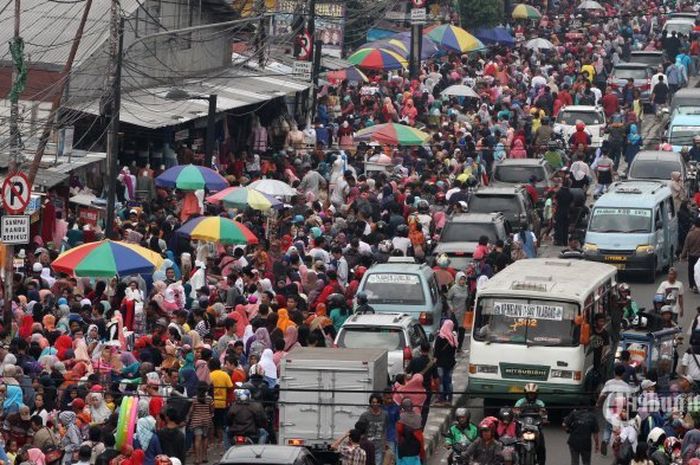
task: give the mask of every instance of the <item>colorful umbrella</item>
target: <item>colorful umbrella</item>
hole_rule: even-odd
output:
[[[537,9],[530,5],[520,3],[514,7],[512,14],[512,19],[524,19],[535,20],[540,19],[542,15],[540,13]]]
[[[194,239],[225,244],[240,244],[242,245],[258,243],[258,239],[247,227],[240,223],[230,219],[218,216],[202,216],[189,221],[179,228],[176,232]]]
[[[284,204],[272,196],[262,193],[252,188],[251,187],[230,187],[206,198],[207,202],[216,203],[223,202],[224,206],[228,208],[236,208],[240,209],[251,208],[255,210],[267,211],[273,208],[281,208]]]
[[[79,277],[110,277],[152,273],[162,265],[163,261],[161,255],[151,250],[131,243],[104,240],[97,242],[92,242],[75,247],[64,252],[51,263],[51,267],[56,271]]]
[[[155,180],[155,184],[159,186],[184,190],[190,190],[207,189],[211,191],[218,191],[229,187],[229,183],[218,173],[212,169],[201,166],[189,164],[191,165],[179,165],[168,169],[158,176]]]
[[[388,123],[378,125],[367,129],[374,129],[371,133],[371,139],[384,144],[398,146],[406,146],[421,145],[429,139],[430,134],[424,132],[412,127],[396,123]]]
[[[479,94],[470,87],[463,85],[453,85],[448,87],[441,92],[441,95],[450,96],[464,97],[471,98],[480,98]]]
[[[365,48],[357,51],[350,56],[347,60],[352,64],[361,68],[377,70],[390,70],[404,68],[408,66],[406,59],[394,51],[380,48]]]
[[[426,35],[438,45],[449,50],[461,53],[466,53],[480,50],[485,48],[484,44],[478,39],[463,29],[459,27],[447,24],[444,24],[431,29]]]
[[[595,1],[591,0],[585,0],[587,1],[583,1],[580,5],[578,5],[577,9],[582,10],[602,10],[604,11],[605,9],[601,4]]]
[[[327,79],[330,81],[338,82],[346,80],[350,82],[368,82],[369,80],[365,74],[354,66],[344,69],[333,71],[329,71],[327,74]]]

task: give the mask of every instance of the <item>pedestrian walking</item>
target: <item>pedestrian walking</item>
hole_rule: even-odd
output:
[[[593,449],[597,453],[600,449],[599,427],[591,408],[576,408],[566,416],[563,422],[563,426],[568,435],[567,445],[568,444],[571,457],[571,465],[590,465]]]

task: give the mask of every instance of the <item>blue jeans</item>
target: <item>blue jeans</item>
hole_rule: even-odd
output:
[[[263,428],[260,428],[259,431],[258,444],[267,444],[269,438],[269,434],[267,430]]]
[[[452,374],[453,368],[438,367],[438,374],[441,380],[441,396],[443,400],[448,401],[452,400],[453,387],[452,382]]]
[[[375,465],[383,465],[384,450],[384,446],[382,443],[381,447],[377,447],[375,444]]]

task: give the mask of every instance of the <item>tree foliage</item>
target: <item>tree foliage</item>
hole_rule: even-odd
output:
[[[504,17],[504,0],[458,0],[461,15],[462,27],[468,30],[473,28],[494,26],[502,22]]]

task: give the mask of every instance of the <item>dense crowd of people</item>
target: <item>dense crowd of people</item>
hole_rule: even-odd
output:
[[[152,184],[157,173],[147,166],[120,174],[120,217],[115,227],[121,240],[142,245],[166,257],[164,265],[156,273],[107,279],[74,278],[50,268],[60,251],[103,238],[102,229],[69,215],[56,218],[25,250],[24,264],[14,273],[13,323],[1,330],[8,342],[0,347],[3,443],[0,458],[5,465],[89,465],[200,465],[214,459],[211,448],[228,445],[239,434],[261,443],[276,442],[276,406],[280,359],[298,347],[330,347],[340,327],[355,309],[371,311],[365,296],[356,293],[365,270],[394,256],[412,256],[419,262],[429,260],[432,240],[438,236],[449,215],[463,211],[473,189],[489,183],[494,164],[506,158],[544,158],[553,170],[555,187],[539,193],[534,180],[526,187],[545,227],[539,237],[526,229],[517,233],[509,253],[502,242],[481,241],[468,268],[455,270],[445,257],[436,257],[435,268],[443,271],[444,321],[433,345],[424,345],[387,393],[373,395],[354,429],[334,443],[345,465],[417,465],[425,461],[422,431],[431,403],[452,401],[452,371],[465,342],[466,314],[479,279],[487,279],[515,260],[536,257],[538,245],[551,239],[571,257],[580,245],[569,237],[569,212],[575,199],[571,191],[597,183],[596,195],[602,193],[645,144],[665,147],[665,140],[643,141],[641,127],[646,124],[640,93],[631,82],[620,88],[607,84],[613,65],[629,59],[631,50],[662,50],[666,61],[655,76],[651,104],[662,105],[699,71],[700,42],[694,37],[659,32],[671,5],[658,0],[605,2],[602,15],[581,17],[574,1],[562,0],[533,27],[515,23],[515,37],[548,37],[554,46],[551,50],[493,47],[486,52],[448,55],[424,62],[419,78],[409,79],[405,71],[370,72],[370,82],[359,85],[343,82],[322,87],[314,122],[298,127],[287,118],[279,118],[269,132],[258,126],[246,152],[222,152],[215,167],[235,186],[263,177],[284,180],[299,192],[270,222],[257,210],[231,211]],[[661,410],[661,402],[627,422],[624,409],[606,420],[601,450],[612,449],[618,464],[681,463],[692,465],[700,434],[688,410]],[[514,463],[500,439],[514,435],[513,410],[475,426],[460,408],[446,444],[472,443],[464,453],[482,465]],[[227,246],[189,240],[173,232],[183,223],[196,215],[230,215],[245,224],[260,240],[256,246]],[[595,151],[583,124],[567,139],[555,133],[552,123],[563,107],[573,105],[601,105],[610,121],[606,143]],[[427,130],[432,138],[422,146],[398,149],[355,141],[357,130],[384,122],[400,122]],[[598,426],[590,411],[577,409],[563,423],[571,437],[572,463],[590,464],[592,436],[598,449]],[[700,379],[700,366],[693,351],[680,360],[684,375],[672,382],[643,381],[640,396],[654,399],[657,383],[676,395],[689,394]],[[120,404],[130,395],[139,398],[132,446],[116,448]],[[604,388],[600,403],[622,390],[636,391],[624,359]],[[466,84],[478,92],[480,99],[442,97],[441,91],[451,84]],[[532,385],[514,411],[545,408]],[[604,319],[593,331],[603,348],[611,346]],[[695,138],[685,156],[700,162],[700,139]],[[364,159],[388,167],[379,171],[364,171]],[[672,325],[674,309],[662,308],[663,325]],[[687,195],[679,183],[673,197],[687,206]],[[539,465],[545,465],[544,439],[538,446]],[[193,153],[183,150],[180,163],[189,162]],[[674,8],[692,11],[694,5],[681,2]],[[147,199],[138,205],[136,190]]]

